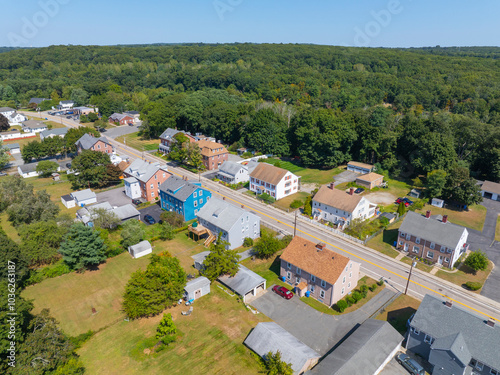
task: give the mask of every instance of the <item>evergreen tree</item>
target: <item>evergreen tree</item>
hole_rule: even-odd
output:
[[[67,234],[66,234],[59,250],[62,256],[64,261],[70,268],[78,270],[97,266],[106,259],[105,253],[106,247],[98,232],[89,227],[87,227],[81,223],[77,223],[72,226]]]

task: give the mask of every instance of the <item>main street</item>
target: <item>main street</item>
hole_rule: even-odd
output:
[[[389,257],[365,246],[341,238],[322,228],[299,218],[297,222],[297,234],[315,242],[325,242],[328,247],[361,263],[362,272],[375,279],[383,278],[387,284],[402,292],[405,290],[410,266]],[[408,290],[408,294],[420,299],[426,294],[433,294],[444,299],[452,300],[456,304],[469,309],[488,318],[493,318],[500,322],[500,303],[466,290],[454,284],[414,268],[412,274]],[[291,214],[280,210],[272,206],[266,205],[249,196],[240,193],[207,179],[201,177],[202,185],[216,196],[222,197],[235,204],[240,205],[260,216],[262,222],[284,233],[293,234],[295,217]],[[127,156],[132,160],[139,158],[164,162],[163,159],[139,151],[114,140],[110,139],[118,154]],[[169,170],[176,175],[198,180],[200,176],[183,169],[169,166]],[[42,116],[54,121],[60,122],[69,127],[75,127],[79,125],[74,122],[45,114]]]

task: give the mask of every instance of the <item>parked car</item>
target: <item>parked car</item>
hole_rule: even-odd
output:
[[[363,188],[358,188],[353,192],[356,194],[362,194],[360,193],[364,192],[365,189]]]
[[[399,197],[396,201],[396,204],[404,203],[406,208],[407,207],[410,205],[411,204],[406,201],[404,200],[407,198],[403,198]]]
[[[149,224],[155,224],[156,222],[156,220],[150,215],[148,214],[144,216],[144,221],[148,223]]]
[[[66,163],[66,167],[69,169],[71,169],[71,165],[72,167],[71,163]]]
[[[405,202],[409,204],[407,205],[412,205],[414,202],[410,200],[411,199],[404,197],[406,198],[401,199]]]
[[[413,375],[425,375],[425,371],[422,366],[419,365],[416,361],[406,354],[399,352],[396,358],[397,362],[401,364],[404,367]]]
[[[138,205],[142,203],[139,199],[134,199],[133,198],[132,203],[137,206]]]
[[[278,285],[274,285],[272,289],[275,293],[283,297],[288,300],[289,298],[290,300],[293,296],[293,293],[288,289],[284,287]]]

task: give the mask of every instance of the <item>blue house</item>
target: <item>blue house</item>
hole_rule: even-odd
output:
[[[188,181],[176,176],[170,176],[165,182],[160,185],[160,192],[161,206],[164,210],[176,212],[184,216],[185,221],[195,219],[198,212],[211,197],[211,193],[207,190],[203,189],[200,182],[192,181]]]

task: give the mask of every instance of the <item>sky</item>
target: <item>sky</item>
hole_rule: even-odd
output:
[[[376,47],[467,46],[499,46],[500,26],[498,19],[500,12],[500,0],[483,0],[479,2],[464,0],[291,0],[186,0],[182,1],[124,0],[3,0],[5,13],[0,27],[0,46],[42,47],[52,45],[102,45],[201,42],[210,43],[252,42],[257,43],[307,43],[329,45]]]

